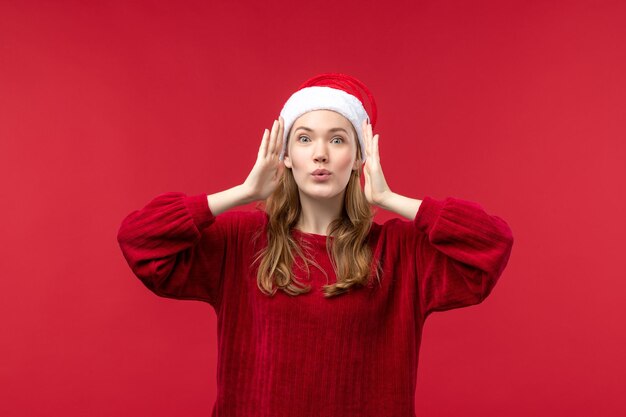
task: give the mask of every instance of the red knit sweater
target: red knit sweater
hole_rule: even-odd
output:
[[[168,192],[156,197],[143,208],[132,212],[123,221],[118,233],[118,240],[124,256],[135,275],[154,293],[163,297],[204,301],[212,305],[217,315],[218,388],[212,416],[314,417],[414,417],[414,401],[420,342],[423,324],[429,313],[478,304],[489,295],[508,262],[513,242],[512,231],[503,219],[487,213],[476,203],[450,197],[440,200],[425,196],[413,222],[397,218],[371,226],[368,243],[382,264],[381,281],[329,299],[325,299],[320,287],[337,279],[325,248],[326,236],[293,231],[294,236],[312,243],[313,258],[325,269],[330,281],[314,266],[310,266],[311,280],[305,281],[306,270],[297,269],[299,278],[312,286],[310,293],[293,297],[279,290],[274,297],[265,296],[257,287],[256,268],[251,267],[255,252],[268,241],[264,232],[256,242],[250,237],[268,222],[264,211],[228,211],[214,217],[209,207],[206,194],[188,196],[179,192]]]

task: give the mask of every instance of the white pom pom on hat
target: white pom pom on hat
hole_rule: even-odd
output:
[[[368,118],[373,128],[375,126],[377,117],[377,110],[374,97],[364,83],[352,76],[340,73],[323,73],[313,77],[301,84],[297,91],[291,95],[282,108],[280,115],[284,120],[283,147],[278,160],[283,160],[286,149],[287,138],[291,128],[296,119],[305,113],[314,110],[325,109],[335,111],[347,118],[355,128],[361,148],[362,162],[366,160],[364,137],[362,130],[362,122]],[[368,116],[359,88],[366,92],[369,101],[372,117]]]

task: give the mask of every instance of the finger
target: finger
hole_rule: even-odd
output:
[[[279,178],[283,176],[283,172],[285,169],[285,164],[282,162],[284,161],[279,161],[278,168],[276,171],[276,178]]]
[[[365,135],[365,126],[366,120],[363,120],[361,124],[362,140],[363,138],[364,148],[365,153],[364,158],[368,157],[367,156],[367,141]]]
[[[366,148],[367,158],[368,156],[368,159],[371,154],[371,139],[369,135],[369,132],[367,128],[367,122],[365,119],[364,124],[364,129],[363,129]]]
[[[365,130],[366,124],[366,120],[363,120],[362,123],[362,127],[361,131],[362,133],[362,137],[364,144],[365,153],[366,153],[365,157],[367,157],[368,152],[367,151],[368,147],[367,146],[367,141],[365,133],[366,129]]]
[[[372,145],[372,155],[374,158],[378,158],[378,135],[374,136],[374,132],[372,130],[372,126],[373,125],[369,124],[367,125],[369,133],[370,141]]]
[[[378,157],[379,159],[379,149],[378,144],[379,140],[379,136],[380,135],[376,134],[373,139],[374,149],[374,153],[377,159]]]
[[[267,141],[269,131],[265,127],[264,131],[261,144],[259,149],[258,156],[262,157],[266,157],[265,156],[267,152],[268,139]]]
[[[284,137],[284,119],[281,117],[279,117],[279,128],[277,138],[277,145],[275,153],[277,156],[282,150],[284,140],[283,135]]]
[[[274,120],[271,131],[269,143],[269,148],[267,153],[266,156],[269,156],[274,152],[275,148],[275,143],[277,126],[277,122],[278,121]]]

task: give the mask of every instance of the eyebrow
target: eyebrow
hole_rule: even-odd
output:
[[[349,132],[345,130],[346,129],[339,127],[335,127],[337,128],[332,128],[328,130],[328,132],[341,131],[345,132],[348,136]],[[294,132],[301,129],[311,132],[313,132],[313,129],[303,126],[301,126],[297,128],[296,129]]]

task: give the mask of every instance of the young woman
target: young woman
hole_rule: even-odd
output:
[[[307,80],[288,100],[270,130],[265,129],[254,168],[242,184],[222,192],[189,196],[177,191],[159,195],[141,209],[132,212],[122,221],[117,240],[132,271],[155,294],[169,298],[201,300],[211,304],[217,314],[218,388],[212,416],[415,416],[414,398],[422,327],[429,313],[478,304],[490,294],[510,258],[513,241],[512,231],[502,218],[487,213],[479,204],[451,197],[439,200],[425,195],[421,201],[392,192],[384,177],[378,150],[379,134],[373,135],[377,109],[372,95],[362,82],[345,74],[325,73]],[[374,205],[403,216],[379,224],[372,221]],[[258,200],[257,209],[250,212],[229,209]],[[364,185],[360,181],[363,163]],[[366,101],[358,89],[366,92]]]

